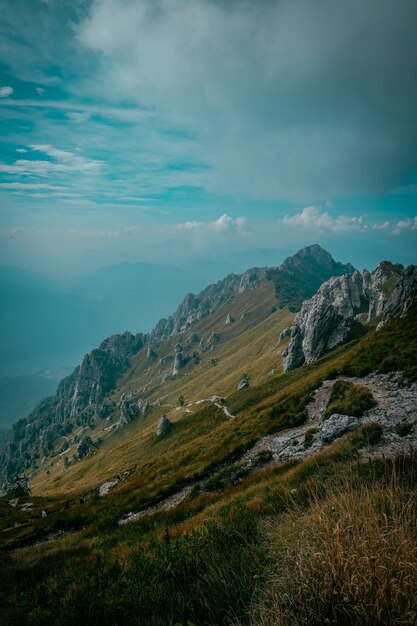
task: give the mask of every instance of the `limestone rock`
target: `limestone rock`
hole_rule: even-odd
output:
[[[172,425],[171,421],[168,419],[166,415],[163,415],[160,420],[158,424],[156,433],[157,437],[159,437],[163,435],[169,431],[171,429]]]
[[[417,294],[417,265],[411,265],[404,269],[393,290],[390,298],[384,307],[382,324],[384,324],[393,317],[397,315],[403,316],[408,310]]]
[[[79,444],[78,444],[76,453],[76,457],[80,460],[84,458],[89,454],[90,454],[92,448],[94,444],[89,436],[83,438]]]
[[[120,399],[120,418],[119,422],[120,426],[124,426],[128,424],[136,417],[139,412],[139,409],[137,403],[132,401],[127,395],[128,394],[123,393]]]
[[[239,382],[237,386],[237,390],[241,390],[245,388],[249,387],[249,380],[245,377],[239,381]]]
[[[284,370],[289,371],[305,363],[311,363],[327,351],[349,339],[353,332],[360,324],[361,315],[368,321],[383,313],[385,319],[393,315],[393,311],[402,311],[411,300],[411,294],[416,292],[417,284],[416,269],[402,270],[402,266],[383,262],[371,273],[366,270],[332,278],[322,285],[313,298],[304,302],[291,328],[290,341],[287,349],[282,353],[284,358]],[[391,295],[388,288],[396,283]],[[289,331],[285,329],[286,337]]]
[[[344,434],[353,430],[359,426],[360,422],[357,417],[339,414],[335,413],[326,420],[323,423],[320,433],[320,437],[323,442],[329,443],[340,437]]]
[[[13,482],[7,486],[7,495],[17,497],[15,498],[28,496],[30,493],[29,483],[29,479],[25,476],[17,476]]]

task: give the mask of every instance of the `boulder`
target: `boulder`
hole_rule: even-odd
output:
[[[171,421],[168,419],[166,415],[163,415],[160,420],[158,424],[156,433],[157,437],[159,437],[163,435],[169,431],[171,429],[172,425]]]
[[[331,415],[328,419],[323,422],[322,428],[320,434],[321,440],[325,443],[330,443],[344,434],[353,430],[359,426],[360,422],[356,417],[336,413]]]

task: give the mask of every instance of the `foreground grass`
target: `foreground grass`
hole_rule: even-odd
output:
[[[417,494],[403,489],[396,484],[390,486],[372,485],[355,489],[347,484],[332,489],[324,501],[314,500],[306,512],[296,506],[283,521],[273,524],[271,534],[273,543],[268,578],[262,598],[252,612],[252,625],[277,626],[339,624],[359,624],[363,626],[417,624],[417,530],[415,521],[417,512]]]
[[[76,538],[1,555],[0,584],[4,598],[0,615],[1,624],[56,625],[90,625],[249,624],[256,626],[308,624],[415,624],[417,617],[417,531],[415,522],[417,511],[417,476],[414,459],[360,463],[346,461],[358,444],[359,432],[338,444],[333,451],[297,464],[289,464],[247,479],[238,485],[219,494],[204,494],[201,500],[121,529],[102,522],[101,531],[82,533]]]

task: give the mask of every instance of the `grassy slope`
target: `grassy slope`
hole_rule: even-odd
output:
[[[415,309],[405,319],[394,321],[376,334],[334,351],[315,364],[275,378],[229,397],[227,402],[238,414],[238,420],[228,420],[213,406],[180,420],[177,427],[163,441],[145,440],[136,461],[140,470],[133,473],[129,480],[104,499],[91,498],[84,506],[71,497],[69,510],[63,508],[63,496],[35,499],[35,515],[43,508],[49,511],[46,520],[34,519],[27,525],[4,535],[7,542],[29,533],[42,533],[61,528],[79,529],[76,534],[2,557],[2,572],[11,614],[22,606],[27,623],[40,624],[48,622],[64,624],[135,623],[163,624],[189,619],[195,623],[225,623],[227,612],[231,610],[245,623],[258,623],[245,609],[261,588],[270,568],[285,572],[289,591],[299,575],[288,566],[288,551],[298,550],[297,563],[310,595],[296,599],[308,616],[311,602],[322,602],[317,610],[318,623],[334,619],[331,554],[326,546],[319,546],[299,529],[288,535],[288,526],[305,514],[305,528],[309,527],[309,507],[313,521],[320,518],[320,502],[324,499],[323,514],[334,509],[334,501],[353,500],[345,486],[357,491],[359,541],[371,507],[377,524],[399,502],[415,507],[415,465],[401,462],[393,474],[391,460],[358,465],[351,463],[366,437],[365,428],[345,436],[324,452],[303,461],[290,463],[252,475],[234,487],[218,493],[201,494],[172,511],[162,513],[120,529],[116,523],[121,514],[170,487],[179,480],[195,472],[204,473],[213,460],[220,460],[266,431],[289,425],[298,418],[313,389],[320,381],[345,369],[363,373],[383,365],[381,350],[395,369],[403,368],[409,376],[413,371],[417,337]],[[394,614],[377,613],[391,592],[387,586],[387,596],[372,591],[381,589],[375,571],[385,568],[384,553],[377,544],[373,555],[365,547],[363,556],[371,565],[376,586],[364,594],[361,602],[370,624],[401,623],[401,612],[405,606],[411,620],[416,617],[414,573],[416,536],[409,532],[402,543],[410,560],[400,564],[394,551],[388,562],[393,571],[410,571],[410,576],[392,589],[400,592]],[[260,614],[273,606],[272,623],[293,623],[288,604],[281,607],[276,597],[258,598]],[[256,525],[260,519],[271,519],[278,539],[285,530],[278,554],[269,554],[270,541],[264,542]],[[349,565],[350,546],[357,541],[347,526],[348,551],[342,554],[336,581],[344,591],[343,564]],[[356,613],[354,592],[337,607],[339,620]],[[317,570],[304,568],[303,550],[319,559]],[[391,526],[394,538],[399,535],[404,519],[400,510]],[[399,499],[389,500],[394,478],[401,481]],[[313,591],[324,575],[329,577],[320,597]],[[366,499],[369,485],[378,484],[371,505]],[[0,507],[0,523],[8,525],[7,507]],[[96,467],[94,458],[79,464],[79,468]],[[167,612],[166,595],[172,598],[172,606]],[[25,516],[15,510],[14,523]],[[388,526],[382,539],[391,542]],[[122,439],[120,453],[127,452]],[[190,593],[189,579],[196,583]],[[164,529],[169,528],[169,541]]]
[[[152,402],[163,395],[162,407],[156,407],[147,416],[138,418],[130,425],[107,436],[94,455],[64,470],[62,457],[55,460],[52,467],[44,466],[31,482],[33,493],[42,495],[80,492],[96,487],[120,472],[134,469],[136,478],[129,481],[129,489],[133,482],[146,482],[149,491],[157,465],[173,468],[163,486],[168,487],[174,471],[177,480],[182,480],[223,456],[230,454],[230,447],[220,451],[224,431],[230,430],[230,424],[223,412],[208,403],[194,404],[215,394],[225,396],[234,393],[241,373],[248,372],[252,385],[271,379],[271,370],[282,371],[281,357],[277,351],[279,333],[291,322],[293,316],[285,309],[271,313],[275,300],[272,284],[267,284],[254,291],[243,294],[229,307],[225,307],[192,328],[198,335],[207,337],[213,332],[220,334],[220,342],[214,349],[201,354],[201,363],[196,365],[191,361],[174,380],[162,384],[162,376],[170,366],[161,367],[158,362],[150,362],[146,357],[146,350],[142,350],[132,361],[132,368],[121,380],[112,398],[116,403],[123,391],[133,392],[134,397],[146,397]],[[155,436],[156,424],[164,413],[177,425],[170,437],[158,441]],[[174,338],[155,346],[159,359],[172,352],[178,339]],[[95,438],[103,435],[108,422],[103,422],[94,432],[88,431]],[[180,410],[176,406],[181,393],[185,398],[187,406]],[[231,325],[224,325],[229,312],[235,320]],[[214,368],[209,361],[217,357],[217,364]],[[69,456],[75,451],[70,449],[64,454]],[[165,473],[158,470],[159,479]],[[217,436],[211,437],[216,427]],[[175,465],[181,466],[176,473]],[[188,352],[195,350],[193,345]]]

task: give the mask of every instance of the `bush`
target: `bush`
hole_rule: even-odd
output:
[[[407,422],[402,422],[398,424],[397,424],[395,428],[395,431],[399,436],[404,437],[410,434],[413,430],[413,426],[411,423]]]

